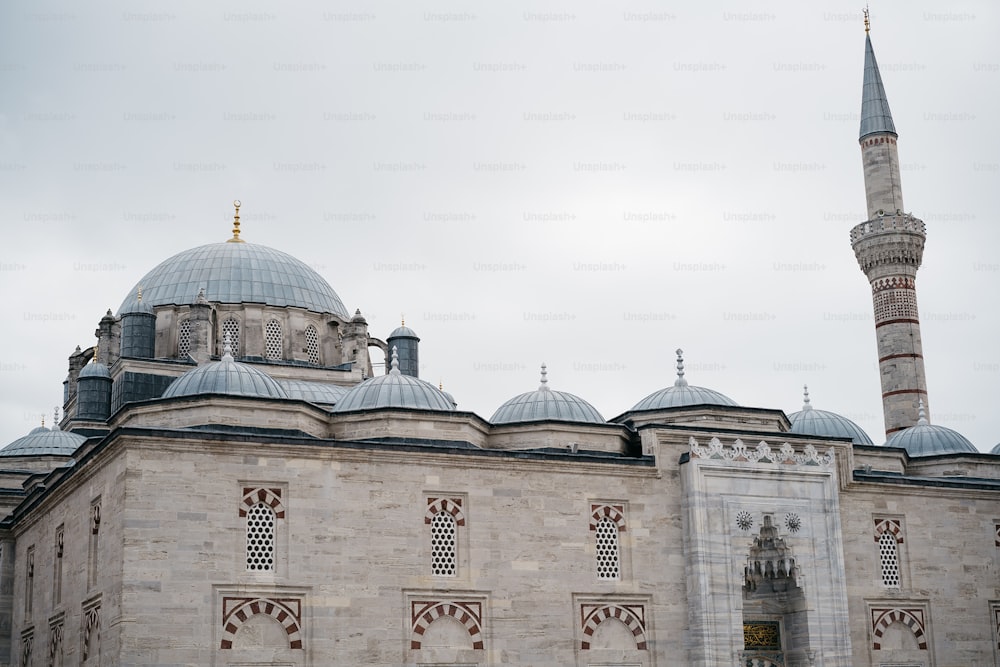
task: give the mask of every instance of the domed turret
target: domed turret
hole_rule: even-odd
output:
[[[604,424],[605,420],[593,406],[583,399],[570,393],[552,390],[548,387],[546,364],[541,365],[541,379],[539,389],[524,393],[512,398],[499,407],[490,419],[490,423],[499,424],[548,420]]]
[[[335,405],[334,412],[342,412],[391,408],[409,408],[451,412],[454,408],[452,400],[448,399],[442,391],[426,381],[400,373],[397,349],[393,348],[390,373],[369,379],[354,387]]]
[[[121,311],[121,357],[149,359],[155,357],[155,339],[156,317],[154,310],[148,302],[144,302],[142,298],[142,292],[141,287],[137,290],[136,301]]]
[[[676,351],[677,357],[677,378],[673,386],[654,392],[636,404],[630,411],[641,411],[699,405],[713,405],[736,406],[737,404],[729,398],[722,394],[713,390],[689,385],[684,376],[683,351],[679,349]]]
[[[82,420],[105,421],[110,417],[111,405],[112,378],[108,367],[98,359],[99,346],[95,345],[93,349],[93,360],[80,371],[78,378],[77,405],[75,418]]]
[[[281,386],[267,374],[252,367],[234,360],[230,345],[227,338],[222,359],[216,362],[210,362],[189,371],[170,384],[162,397],[167,398],[207,394],[222,394],[242,396],[253,396],[278,399],[288,398],[287,394]]]
[[[401,321],[401,326],[396,328],[387,339],[387,343],[390,349],[394,349],[398,351],[399,368],[401,373],[414,377],[419,377],[419,367],[418,344],[420,340],[414,331],[405,325],[405,321]]]
[[[978,449],[966,438],[954,430],[941,426],[932,425],[928,422],[922,400],[918,408],[918,421],[916,425],[897,432],[885,442],[885,447],[896,447],[905,449],[911,457],[928,456],[946,454],[978,453]]]
[[[793,413],[788,416],[791,423],[790,432],[821,437],[844,437],[851,438],[854,444],[865,445],[872,445],[873,443],[867,434],[852,420],[832,412],[814,409],[811,405],[807,386],[804,389],[804,403],[801,411]]]

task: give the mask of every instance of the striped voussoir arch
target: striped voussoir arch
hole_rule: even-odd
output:
[[[591,505],[591,514],[589,526],[591,531],[596,531],[598,523],[606,517],[613,521],[618,527],[619,532],[624,532],[625,528],[624,505],[616,504],[601,504],[595,503]]]
[[[899,622],[909,628],[913,633],[917,641],[920,650],[927,650],[927,642],[924,624],[924,611],[920,609],[882,608],[872,610],[873,650],[881,650],[881,639],[886,629],[894,623]]]
[[[269,506],[275,513],[275,517],[279,519],[283,519],[285,515],[285,509],[282,503],[281,498],[282,492],[281,488],[247,487],[243,487],[243,496],[239,508],[239,517],[246,517],[249,510],[259,503],[263,503]]]
[[[303,649],[303,641],[300,622],[301,599],[233,598],[223,598],[223,634],[220,649],[232,649],[234,639],[240,628],[249,618],[258,614],[268,615],[281,624],[286,633],[290,649]]]
[[[433,497],[427,497],[427,507],[424,518],[425,524],[431,524],[435,515],[441,512],[449,514],[454,518],[456,526],[464,526],[466,521],[465,515],[462,510],[462,498]]]
[[[484,648],[484,643],[482,633],[482,607],[480,602],[449,600],[413,600],[411,604],[411,649],[418,650],[422,647],[422,639],[428,627],[435,621],[442,617],[450,617],[461,623],[469,633],[472,644],[471,649],[480,650]]]
[[[581,643],[581,650],[589,650],[591,646],[591,640],[599,625],[609,619],[615,619],[625,625],[633,635],[636,643],[636,650],[647,651],[647,639],[644,624],[644,607],[640,605],[632,605],[604,604],[582,609],[584,615],[583,622],[583,633],[584,637]]]

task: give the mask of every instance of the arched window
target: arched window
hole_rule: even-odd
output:
[[[314,325],[310,324],[305,329],[305,333],[306,348],[309,363],[319,365],[321,364],[319,349],[318,331]]]
[[[895,535],[887,531],[882,534],[878,541],[882,579],[883,585],[888,588],[900,588],[900,574],[898,548],[897,539]]]
[[[188,318],[180,322],[178,329],[178,337],[177,358],[184,359],[189,355],[191,348],[191,322]]]
[[[604,517],[597,522],[595,533],[596,543],[596,562],[598,579],[605,580],[620,580],[619,531],[619,527],[615,521],[608,517]]]
[[[275,525],[276,519],[274,510],[267,504],[263,502],[257,502],[246,512],[246,562],[248,571],[273,571],[274,566]]]
[[[457,568],[456,523],[454,517],[446,512],[437,512],[431,521],[431,570],[433,575],[440,576],[455,576]]]
[[[222,337],[221,344],[223,349],[228,340],[232,355],[238,358],[240,351],[240,325],[238,320],[234,317],[230,317],[223,322],[222,329]]]
[[[282,333],[280,323],[274,319],[270,319],[265,326],[265,358],[272,360],[278,360],[282,359]]]

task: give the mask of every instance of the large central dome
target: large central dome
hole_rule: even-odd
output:
[[[280,307],[297,307],[319,313],[332,313],[346,320],[350,316],[341,299],[321,276],[303,262],[287,254],[265,246],[241,242],[223,242],[193,248],[177,254],[161,263],[145,275],[122,303],[119,313],[137,305],[137,288],[142,288],[142,303],[153,306],[195,304],[200,289],[204,288],[206,298],[209,302],[230,303],[257,303]]]

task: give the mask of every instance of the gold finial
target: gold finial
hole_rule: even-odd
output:
[[[140,284],[137,288],[137,300],[140,304],[142,301],[142,288]]]
[[[44,429],[45,423],[45,417],[44,413],[41,417],[41,425]]]
[[[405,317],[402,313],[401,316],[401,326],[405,326]]]
[[[866,35],[870,33],[870,28],[869,9],[867,4],[863,11],[864,18],[864,22]]]
[[[93,350],[93,355],[92,359],[93,363],[99,363],[99,344],[100,338],[98,338],[98,343],[94,346]]]
[[[240,230],[240,222],[239,211],[241,204],[240,200],[235,200],[233,203],[235,210],[233,225],[233,237],[227,241],[233,243],[243,243],[244,241],[239,238]]]
[[[443,391],[443,381],[439,379],[439,390],[442,391]]]

